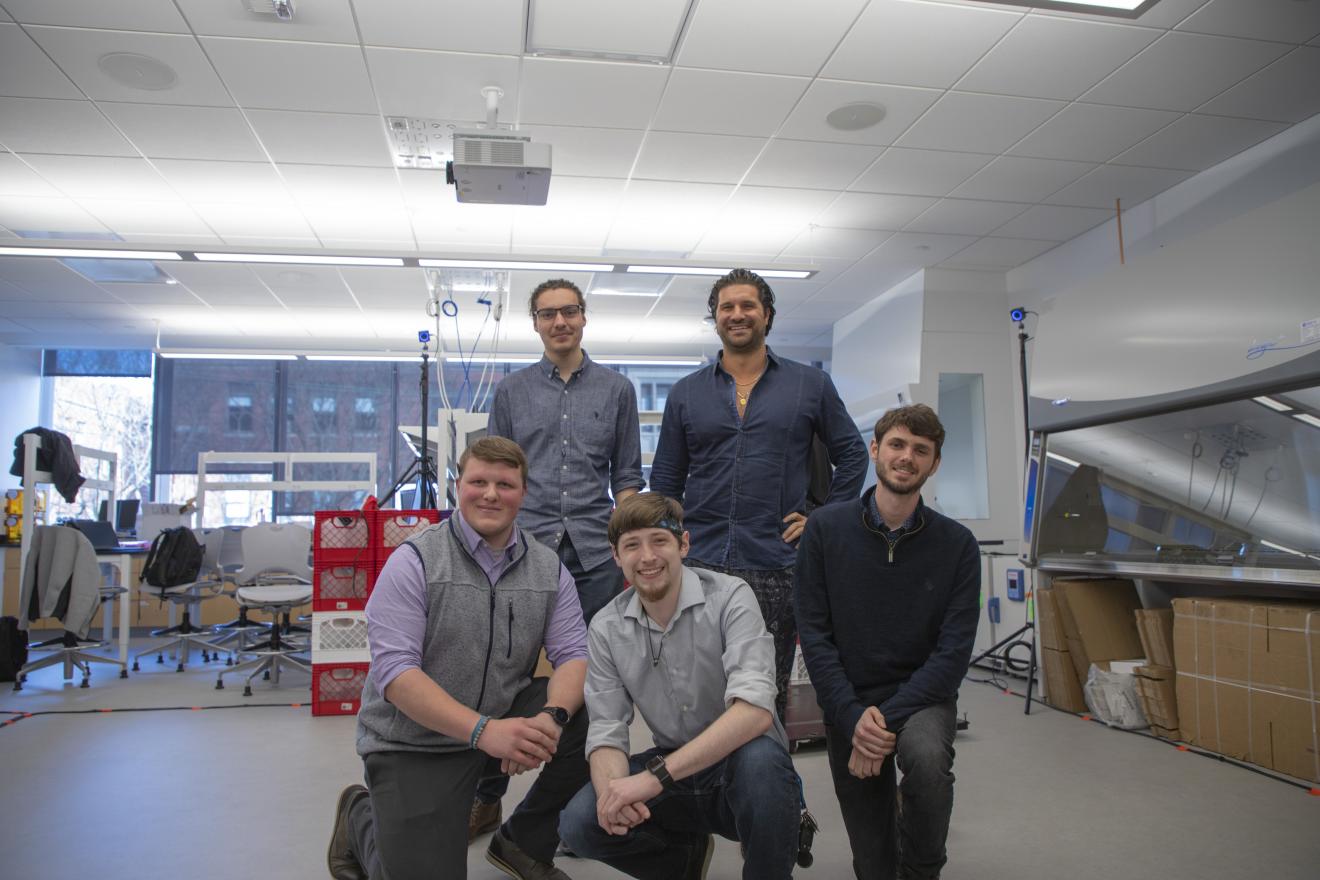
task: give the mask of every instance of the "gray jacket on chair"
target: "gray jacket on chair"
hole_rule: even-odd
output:
[[[29,629],[30,621],[42,618],[57,618],[62,620],[66,631],[85,637],[100,603],[101,574],[94,549],[87,537],[73,527],[35,527],[22,577],[19,612],[19,629]]]

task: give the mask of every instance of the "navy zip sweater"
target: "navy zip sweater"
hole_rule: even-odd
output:
[[[859,499],[821,507],[810,516],[799,546],[795,582],[796,613],[802,652],[826,722],[850,736],[866,707],[876,705],[893,731],[917,710],[955,698],[970,661],[979,617],[980,567],[977,541],[965,526],[918,503],[915,526],[892,543],[867,521],[866,509],[874,506],[874,487]]]

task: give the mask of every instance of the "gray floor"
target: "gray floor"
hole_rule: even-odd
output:
[[[214,691],[214,672],[198,664],[183,673],[152,663],[126,681],[108,667],[97,667],[90,690],[63,683],[59,669],[36,672],[21,694],[0,684],[0,711],[84,713],[36,715],[1,728],[0,846],[7,876],[140,878],[159,877],[224,880],[252,872],[291,878],[325,877],[325,847],[336,793],[362,775],[353,748],[353,718],[312,718],[304,703],[309,699],[305,676],[290,675],[278,691],[261,684],[252,698],[243,699],[240,686]],[[945,880],[1171,878],[1314,878],[1320,875],[1320,797],[1248,771],[1039,707],[1024,717],[1021,701],[987,685],[967,683],[959,707],[970,716],[971,730],[958,736],[957,793]],[[822,824],[813,869],[797,871],[799,877],[850,878],[848,847],[831,789],[825,754],[808,746],[795,757],[812,808]],[[709,877],[737,878],[742,868],[736,844],[720,841]],[[563,859],[560,866],[578,880],[621,876],[597,863]],[[470,850],[469,878],[504,877],[484,861],[484,839]],[[125,709],[178,706],[180,711],[132,712]],[[527,784],[515,779],[508,804]]]

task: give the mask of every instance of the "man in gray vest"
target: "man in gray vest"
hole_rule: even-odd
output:
[[[357,751],[363,757],[367,786],[352,785],[340,795],[328,856],[330,874],[340,880],[466,877],[467,817],[487,757],[497,758],[505,774],[541,768],[524,801],[493,835],[486,859],[512,878],[567,879],[553,864],[559,812],[590,776],[583,752],[588,723],[581,709],[586,668],[586,634],[574,581],[553,552],[523,534],[514,522],[526,491],[527,461],[518,445],[505,438],[484,437],[466,449],[459,462],[458,511],[447,521],[425,531],[390,555],[366,607],[372,666],[358,718]],[[555,670],[549,679],[532,677],[542,647]]]

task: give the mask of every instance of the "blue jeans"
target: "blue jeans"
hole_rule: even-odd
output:
[[[713,833],[745,844],[746,856],[742,876],[748,880],[784,880],[791,877],[797,849],[799,818],[799,785],[790,757],[782,746],[763,735],[734,751],[722,761],[677,783],[648,803],[652,818],[623,835],[610,835],[597,824],[597,795],[591,783],[582,788],[560,815],[560,838],[577,856],[601,861],[628,875],[645,880],[669,880],[684,876],[691,862],[704,854],[706,835]],[[649,758],[666,750],[654,749],[629,758],[632,773],[641,772]]]
[[[879,776],[861,780],[851,775],[847,769],[852,735],[827,725],[826,734],[830,767],[852,851],[854,872],[858,880],[935,880],[946,861],[946,843],[953,802],[954,776],[952,772],[956,726],[956,701],[952,700],[915,711],[897,730],[896,752],[884,761]],[[896,766],[903,774],[901,816],[896,807]]]

